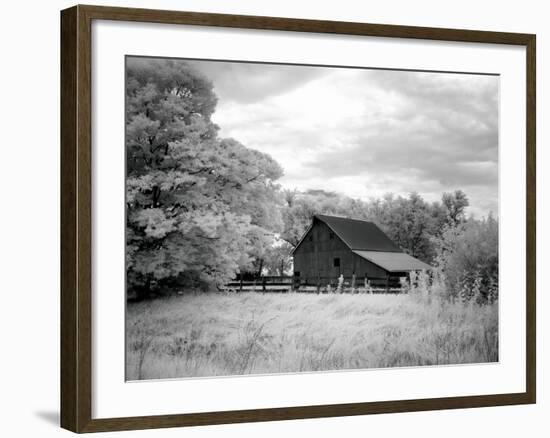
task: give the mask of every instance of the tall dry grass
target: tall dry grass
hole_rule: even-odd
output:
[[[281,373],[311,371],[490,362],[498,361],[498,308],[496,303],[483,306],[450,302],[416,293],[404,295],[361,295],[271,294],[244,293],[235,295],[209,294],[180,296],[139,303],[129,303],[127,314],[127,352],[126,375],[128,380],[246,374]]]

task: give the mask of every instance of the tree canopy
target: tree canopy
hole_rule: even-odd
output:
[[[219,285],[231,278],[238,269],[251,269],[259,253],[270,244],[270,237],[281,225],[280,215],[271,208],[277,197],[276,181],[282,174],[282,169],[270,156],[244,146],[235,140],[218,138],[218,127],[210,120],[217,101],[210,81],[185,63],[168,60],[152,60],[130,59],[127,65],[127,109],[126,132],[127,170],[126,195],[127,217],[127,261],[128,283],[136,292],[147,293],[154,289],[175,284],[194,287]]]

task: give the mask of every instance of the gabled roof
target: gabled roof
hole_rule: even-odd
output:
[[[366,221],[333,216],[319,215],[315,215],[314,217],[324,223],[352,250],[379,251],[403,253],[403,252],[375,223]]]
[[[425,263],[403,252],[399,253],[395,252],[365,251],[353,251],[354,253],[367,260],[381,267],[388,272],[403,272],[417,270],[427,270],[432,268]]]

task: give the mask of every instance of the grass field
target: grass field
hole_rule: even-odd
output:
[[[255,374],[448,364],[493,362],[498,361],[498,304],[482,306],[424,300],[410,295],[393,295],[343,294],[339,295],[242,293],[228,295],[218,294],[186,295],[138,303],[129,303],[127,310],[127,337],[126,378],[130,380],[202,376]]]

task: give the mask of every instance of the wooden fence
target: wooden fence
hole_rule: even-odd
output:
[[[290,276],[264,276],[254,277],[239,277],[226,285],[226,289],[228,289],[239,292],[246,291],[269,292],[288,292],[294,289],[294,277]]]
[[[359,277],[345,278],[341,286],[339,286],[339,278],[319,277],[312,281],[303,280],[298,277],[288,276],[242,276],[235,279],[226,285],[225,290],[235,292],[277,292],[282,293],[289,292],[312,293],[403,293],[404,291],[399,281],[393,278],[370,278],[365,281],[365,277]]]

